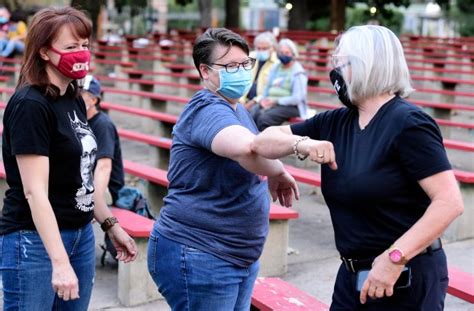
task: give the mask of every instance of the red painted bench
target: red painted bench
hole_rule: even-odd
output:
[[[454,296],[471,303],[474,303],[474,275],[453,267],[448,267],[449,280],[448,289],[448,293]]]
[[[275,311],[287,310],[296,311],[302,310],[315,311],[324,311],[329,310],[329,306],[310,295],[288,283],[279,278],[257,278],[252,296],[252,306],[251,310],[270,311],[274,310]]]
[[[145,91],[152,91],[154,86],[167,86],[175,88],[182,88],[190,90],[195,91],[199,90],[203,88],[201,85],[191,84],[186,84],[174,82],[151,80],[142,78],[138,79],[132,78],[124,78],[112,77],[100,75],[94,75],[99,81],[122,82],[126,82],[130,84],[134,83],[139,84],[140,90]]]

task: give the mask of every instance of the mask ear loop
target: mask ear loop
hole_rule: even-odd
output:
[[[229,98],[224,95],[219,91],[219,87],[216,87],[215,91],[214,92],[223,98],[228,102],[230,103],[232,102]],[[220,72],[220,70],[218,70],[206,64],[207,67],[212,70]],[[208,83],[211,84],[214,88],[215,86],[212,81],[208,80],[207,84]],[[221,83],[221,79],[220,74],[219,72],[219,77]]]

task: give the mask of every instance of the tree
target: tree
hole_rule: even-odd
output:
[[[289,12],[288,29],[294,30],[301,29],[306,29],[306,24],[309,18],[309,14],[308,10],[309,8],[308,4],[309,0],[291,0],[292,8]],[[310,6],[314,8],[314,5]]]
[[[240,24],[240,0],[225,0],[225,27],[230,28],[239,28]]]
[[[200,21],[200,26],[203,28],[207,28],[211,26],[212,24],[212,0],[198,0],[198,6],[201,18]],[[194,1],[192,0],[175,0],[175,3],[182,6],[185,6],[192,3]]]
[[[93,36],[95,37],[97,33],[98,25],[98,19],[100,12],[101,6],[105,5],[105,0],[71,0],[71,6],[79,9],[84,10],[88,13],[93,23]]]
[[[344,0],[331,0],[331,11],[330,26],[330,30],[342,31],[344,29],[345,23],[345,17],[346,1]]]
[[[200,27],[205,28],[211,27],[212,23],[212,17],[211,13],[212,5],[212,0],[198,0],[198,4],[201,18],[201,22]]]

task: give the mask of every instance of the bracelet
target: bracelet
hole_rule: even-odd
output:
[[[100,226],[103,231],[106,232],[115,225],[118,221],[116,217],[109,217],[104,220],[104,221]]]
[[[307,136],[303,136],[298,138],[297,138],[293,145],[293,152],[297,157],[298,159],[302,161],[306,159],[309,156],[307,155],[302,155],[298,150],[298,144],[302,141],[309,139],[309,137]]]

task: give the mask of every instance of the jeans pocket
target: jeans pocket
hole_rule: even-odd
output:
[[[4,257],[3,254],[3,243],[4,235],[0,235],[0,270],[1,270],[3,265],[2,258]]]
[[[148,245],[147,256],[147,264],[150,275],[156,273],[156,263],[157,259],[156,254],[157,251],[158,237],[152,234],[149,239]]]
[[[185,252],[189,254],[208,254],[208,253],[196,248],[189,246],[185,246]]]

